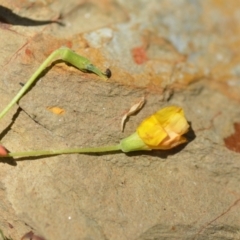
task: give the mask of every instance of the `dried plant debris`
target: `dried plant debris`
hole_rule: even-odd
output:
[[[53,113],[57,115],[61,115],[65,113],[65,110],[62,108],[55,106],[48,106],[47,109],[48,110]]]
[[[142,97],[139,101],[132,106],[123,116],[121,122],[121,130],[123,133],[125,124],[127,118],[132,115],[139,111],[142,108],[146,101],[145,97]]]

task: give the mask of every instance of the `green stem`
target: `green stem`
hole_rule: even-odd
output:
[[[117,151],[121,150],[121,147],[119,143],[118,145],[110,146],[97,147],[89,148],[80,148],[72,149],[54,150],[42,150],[38,151],[20,152],[15,152],[9,153],[6,155],[1,157],[20,157],[26,157],[45,156],[57,155],[66,154],[74,154],[81,153],[79,154],[94,153],[99,153],[108,152]]]
[[[110,76],[107,72],[105,73],[102,72],[96,67],[86,58],[77,54],[71,50],[65,47],[58,49],[53,52],[49,56],[40,66],[30,78],[17,94],[11,101],[3,110],[0,114],[0,120],[13,106],[13,105],[17,103],[21,98],[28,90],[34,82],[36,80],[46,67],[47,67],[55,60],[60,59],[71,64],[77,68],[82,71],[89,71],[94,73],[101,77],[106,79],[109,75]]]

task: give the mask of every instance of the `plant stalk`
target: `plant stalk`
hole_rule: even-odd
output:
[[[84,148],[63,149],[61,150],[42,150],[36,151],[16,152],[12,152],[7,154],[7,155],[1,157],[8,157],[15,158],[28,157],[45,156],[49,156],[67,154],[78,154],[97,153],[110,152],[117,151],[121,150],[121,147],[119,143],[118,145],[108,146]]]

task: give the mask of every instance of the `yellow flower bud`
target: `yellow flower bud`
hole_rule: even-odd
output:
[[[187,139],[181,135],[185,134],[189,130],[189,125],[184,115],[182,108],[175,106],[170,106],[162,109],[157,112],[144,120],[137,129],[136,133],[135,133],[121,141],[120,145],[123,152],[135,151],[140,150],[146,150],[159,149],[163,150],[170,149],[179,145],[187,141]]]

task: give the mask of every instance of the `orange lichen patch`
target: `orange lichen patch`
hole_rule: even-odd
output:
[[[105,59],[101,50],[96,48],[88,47],[84,48],[80,48],[76,50],[77,53],[81,55],[86,57],[92,61],[94,61],[94,63],[96,66],[98,62],[99,63],[101,64]]]
[[[148,80],[147,85],[148,88],[152,88],[154,86],[157,88],[166,88],[166,87],[174,89],[183,89],[185,88],[192,83],[197,81],[204,77],[204,73],[202,70],[197,68],[198,67],[193,66],[185,61],[175,64],[171,62],[166,62],[158,60],[149,60],[145,67],[145,78]],[[144,79],[143,77],[140,78]]]
[[[61,115],[65,113],[65,110],[63,108],[57,107],[47,107],[47,111],[48,110],[53,113],[57,115]]]
[[[141,85],[141,80],[137,79],[135,75],[130,73],[118,66],[114,65],[115,66],[110,66],[110,69],[112,73],[112,77],[113,81],[120,83],[127,86],[135,87],[139,87],[140,83]],[[146,85],[144,84],[143,84],[144,86]]]
[[[225,146],[230,150],[240,153],[240,137],[239,139],[240,133],[240,123],[234,123],[234,127],[235,131],[233,134],[228,137],[224,139]]]
[[[31,64],[34,58],[34,55],[32,49],[31,49],[28,47],[26,47],[24,51],[25,54],[23,55],[21,59],[21,63],[26,64]]]
[[[71,41],[67,41],[65,44],[66,47],[71,48],[72,48],[72,44],[73,45]]]
[[[204,12],[202,20],[206,33],[209,32],[215,40],[213,41],[209,41],[205,47],[206,51],[206,54],[202,60],[201,65],[206,68],[209,72],[209,76],[211,76],[211,81],[209,81],[209,84],[229,97],[234,99],[240,102],[240,97],[239,93],[240,89],[238,78],[239,80],[240,68],[240,52],[239,48],[240,40],[240,28],[238,16],[238,10],[240,7],[240,1],[231,1],[231,5],[230,3],[223,0],[210,0],[208,1],[202,1],[203,12]],[[216,28],[216,19],[218,19],[218,24],[219,28]]]
[[[20,53],[21,57],[21,63],[28,64],[29,64],[33,63],[37,61],[40,63],[46,59],[53,51],[63,46],[71,47],[72,46],[72,42],[64,39],[58,39],[51,36],[47,36],[40,33],[31,38],[31,39],[21,46],[14,54],[9,61]]]
[[[33,55],[32,51],[28,48],[27,49],[26,47],[25,52],[26,55],[31,57]]]
[[[183,61],[187,59],[187,56],[179,52],[176,48],[170,41],[163,37],[161,37],[152,32],[148,32],[146,37],[144,43],[147,49],[147,54],[149,58],[150,59],[155,60],[159,60],[167,62],[178,63]]]
[[[228,43],[226,44],[231,44],[231,41],[229,41],[232,37],[232,40],[236,39],[236,36],[238,36],[240,32],[240,27],[238,23],[238,10],[240,7],[240,2],[238,1],[231,1],[231,5],[228,1],[222,0],[210,0],[208,1],[202,1],[201,5],[202,4],[204,16],[202,20],[203,20],[203,25],[208,28],[213,30],[213,33],[219,32],[224,38],[224,42]],[[215,20],[218,19],[218,23],[220,27],[216,30],[216,24]],[[229,33],[231,33],[234,35],[229,35]]]
[[[136,64],[141,64],[145,63],[142,69],[141,73],[132,74],[134,79],[137,79],[132,82],[136,82],[138,86],[143,86],[148,87],[151,92],[151,89],[156,89],[160,90],[166,86],[179,89],[185,88],[187,85],[200,79],[205,75],[202,70],[188,62],[187,57],[183,54],[179,53],[172,43],[168,41],[162,37],[156,36],[156,34],[152,32],[147,31],[143,36],[142,45],[133,49],[132,50],[132,55]]]
[[[59,48],[64,46],[71,47],[72,45],[71,41],[69,41],[62,39],[57,39],[52,37],[48,37],[40,36],[38,40],[40,43],[40,41],[44,41],[45,43],[45,45],[41,44],[42,48],[38,49],[38,50],[42,51],[45,56],[45,58],[49,56],[52,52]],[[43,47],[44,45],[44,49]]]
[[[228,2],[224,0],[211,0],[206,3],[206,4],[210,5],[209,8],[212,8],[216,10],[221,11],[221,14],[226,16],[228,17],[232,17],[233,12],[237,12],[239,7],[240,7],[240,2],[236,1],[232,1],[230,5],[229,2]]]
[[[140,46],[140,47],[133,48],[131,51],[133,59],[134,59],[135,63],[140,65],[141,64],[145,63],[148,59],[145,47],[144,46]]]

